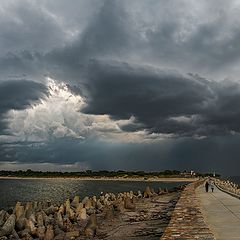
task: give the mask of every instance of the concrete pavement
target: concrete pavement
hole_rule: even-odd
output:
[[[181,192],[180,197],[171,216],[171,220],[165,230],[161,240],[215,240],[213,235],[209,228],[204,221],[204,217],[200,208],[199,204],[199,200],[196,195],[195,190],[203,181],[198,181],[188,184],[185,189]]]
[[[202,185],[196,189],[196,194],[200,201],[202,212],[204,216],[206,224],[207,224],[214,234],[217,240],[240,240],[240,200],[228,194],[221,191],[215,187],[213,194],[210,192],[206,193],[203,185]]]

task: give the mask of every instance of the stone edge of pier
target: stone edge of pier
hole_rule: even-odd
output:
[[[217,184],[214,185],[219,189],[219,190],[228,194],[232,196],[233,197],[240,199],[240,195],[232,192],[228,190],[223,188]]]
[[[199,199],[196,197],[195,189],[202,184],[203,184],[204,180],[200,180],[193,183],[188,184],[181,194],[181,195],[178,201],[172,214],[171,219],[168,225],[165,230],[163,236],[159,239],[164,240],[185,240],[189,239],[194,240],[194,239],[203,240],[215,240],[215,238],[209,227],[207,225],[204,220],[204,217],[201,211]]]

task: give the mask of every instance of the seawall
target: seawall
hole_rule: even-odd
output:
[[[200,202],[196,196],[195,189],[202,184],[203,184],[204,180],[201,180],[196,182],[188,184],[182,193],[178,201],[172,214],[171,220],[165,230],[164,235],[159,239],[164,240],[184,240],[188,239],[195,240],[193,239],[204,240],[213,240],[215,239],[213,234],[209,228],[206,224],[200,207]]]

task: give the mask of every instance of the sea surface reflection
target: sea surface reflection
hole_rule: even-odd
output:
[[[55,203],[62,202],[68,198],[73,198],[76,194],[83,198],[87,196],[99,195],[101,191],[104,192],[115,192],[113,193],[128,191],[132,190],[133,191],[144,190],[146,186],[150,186],[155,189],[167,187],[169,189],[180,185],[185,183],[181,182],[154,182],[132,181],[116,181],[94,180],[61,179],[0,179],[0,209],[6,209],[12,206],[14,206],[17,201],[20,201],[24,203],[28,201],[51,201]]]

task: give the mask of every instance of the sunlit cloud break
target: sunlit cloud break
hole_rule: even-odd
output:
[[[23,110],[11,110],[6,114],[5,118],[8,123],[8,131],[20,141],[27,142],[25,141],[33,142],[50,141],[56,138],[77,138],[81,140],[88,138],[96,138],[107,141],[134,142],[163,139],[171,136],[167,134],[149,134],[143,130],[141,130],[134,132],[124,132],[120,127],[129,124],[134,124],[135,120],[133,116],[126,120],[117,120],[111,119],[107,114],[99,115],[87,114],[80,112],[86,105],[86,103],[82,97],[71,92],[66,84],[62,82],[60,83],[50,78],[47,78],[47,84],[49,91],[49,97],[40,101],[40,103]]]

